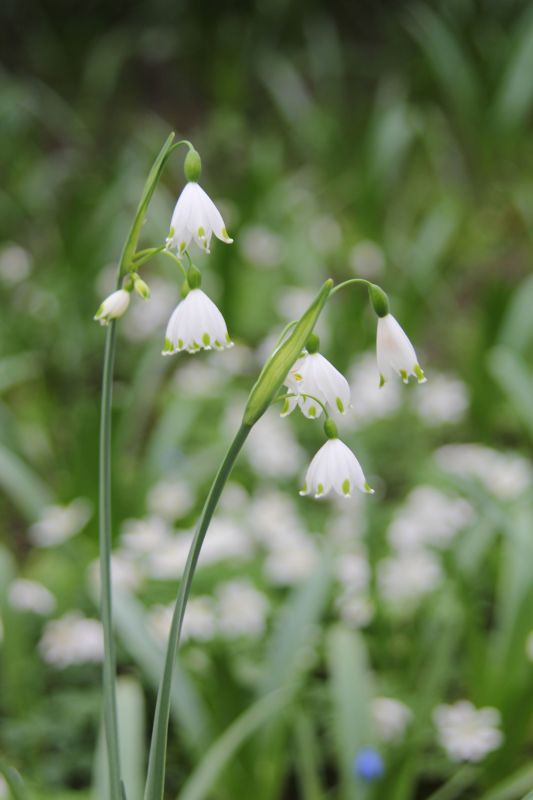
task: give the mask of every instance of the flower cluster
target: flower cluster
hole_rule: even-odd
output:
[[[349,499],[355,489],[366,494],[373,492],[355,455],[339,438],[333,415],[344,414],[351,403],[350,386],[344,375],[319,352],[320,342],[313,329],[325,304],[334,291],[354,282],[364,285],[377,318],[376,352],[380,387],[396,372],[406,384],[412,375],[422,384],[426,380],[411,342],[390,310],[387,296],[380,287],[364,279],[354,279],[334,288],[331,280],[326,281],[318,294],[298,321],[289,324],[290,331],[268,360],[250,394],[242,423],[251,428],[274,401],[282,383],[285,388],[281,417],[287,416],[297,408],[308,419],[325,418],[324,425],[327,440],[311,461],[300,494],[321,498],[332,492]],[[124,270],[126,274],[115,292],[105,299],[94,317],[104,326],[124,315],[130,304],[130,296],[133,290],[147,300],[151,291],[138,274],[138,267],[158,253],[164,253],[180,267],[184,276],[180,301],[168,320],[162,353],[166,356],[179,352],[197,353],[201,350],[223,350],[233,346],[224,318],[215,304],[201,289],[202,275],[193,263],[189,252],[192,242],[204,253],[209,253],[213,235],[225,243],[232,243],[220,212],[198,182],[201,172],[201,158],[190,142],[183,141],[190,148],[184,163],[186,184],[177,201],[164,247],[136,252],[136,237],[132,245],[133,255],[125,248],[128,258]],[[135,220],[133,231],[142,224],[142,217]],[[145,191],[149,197],[155,185],[149,185]]]
[[[148,251],[146,259],[142,251],[133,261],[120,287],[105,299],[93,318],[105,326],[124,315],[129,308],[131,292],[135,290],[144,300],[150,297],[149,286],[138,276],[137,267],[153,255],[162,252],[173,259],[183,272],[182,299],[173,312],[168,323],[165,336],[163,356],[183,351],[195,353],[201,350],[221,350],[233,346],[224,318],[215,304],[201,289],[201,274],[192,262],[189,250],[192,241],[205,253],[209,253],[212,234],[227,244],[233,241],[228,234],[222,216],[213,202],[198,182],[201,170],[201,160],[197,151],[188,143],[189,148],[184,167],[187,182],[179,197],[172,215],[169,233],[164,247]],[[184,267],[182,261],[185,257],[189,263],[188,270]]]
[[[338,437],[337,428],[330,415],[344,414],[351,403],[351,393],[348,381],[319,351],[320,343],[317,334],[311,334],[307,341],[305,350],[290,370],[285,380],[286,393],[283,399],[282,416],[287,416],[298,407],[308,419],[317,419],[324,413],[326,418],[324,430],[328,439],[312,460],[306,474],[305,482],[300,494],[320,498],[333,491],[346,498],[350,498],[354,488],[364,493],[373,493],[356,456]],[[378,317],[376,354],[381,387],[392,373],[396,372],[405,383],[412,374],[421,384],[426,380],[411,342],[395,318],[389,313],[387,296],[377,287],[370,283],[369,290],[370,300]]]

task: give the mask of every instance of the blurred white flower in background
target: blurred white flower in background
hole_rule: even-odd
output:
[[[371,622],[374,615],[374,609],[372,604],[368,597],[357,593],[343,592],[336,599],[336,606],[340,617],[346,624],[354,628],[363,628]]]
[[[91,516],[92,512],[90,502],[83,498],[77,498],[66,506],[53,505],[44,509],[40,520],[30,526],[29,531],[29,537],[33,545],[37,547],[52,547],[62,543],[81,531]]]
[[[219,585],[216,590],[219,632],[223,638],[232,639],[243,636],[258,637],[265,632],[269,603],[267,596],[246,579],[236,579]]]
[[[251,497],[249,509],[249,529],[255,539],[267,548],[278,547],[282,548],[289,537],[303,533],[303,525],[292,496],[276,489],[263,489]]]
[[[401,389],[397,382],[390,381],[380,388],[375,373],[375,356],[371,353],[365,353],[355,359],[348,373],[348,381],[350,385],[351,394],[353,398],[352,407],[347,415],[350,425],[353,417],[355,425],[361,427],[375,420],[392,415],[398,410],[401,404]]]
[[[0,799],[2,800],[6,799],[7,800],[10,796],[9,789],[7,783],[5,779],[1,774],[0,776]]]
[[[208,642],[216,636],[216,624],[215,607],[212,598],[205,596],[196,596],[189,599],[184,617],[181,634],[182,642],[191,641]],[[174,603],[167,605],[158,605],[151,608],[148,613],[148,625],[155,638],[162,644],[166,644],[169,634],[174,608]]]
[[[60,668],[87,663],[100,662],[103,658],[103,632],[101,624],[98,620],[84,617],[81,612],[73,611],[60,618],[46,623],[43,634],[38,645],[39,652],[44,661],[53,666]]]
[[[469,399],[468,390],[465,383],[455,376],[432,373],[431,380],[422,392],[413,393],[411,398],[415,411],[430,425],[435,425],[458,423],[463,419],[469,406]]]
[[[156,549],[146,554],[145,566],[147,575],[153,579],[164,580],[175,580],[180,578],[183,573],[192,541],[192,534],[188,532],[172,536],[159,544]]]
[[[369,240],[362,240],[353,247],[348,257],[348,262],[352,270],[356,276],[361,276],[370,279],[376,279],[383,273],[385,265],[385,256],[383,251],[377,243]]]
[[[353,553],[339,553],[337,557],[336,570],[336,574],[339,581],[345,590],[349,592],[359,592],[364,591],[368,588],[370,577],[370,569],[367,557],[363,552],[355,552]]]
[[[0,281],[6,285],[13,285],[21,282],[27,279],[31,273],[32,269],[32,261],[29,252],[16,243],[9,242],[4,244],[0,250]]]
[[[305,456],[304,451],[297,442],[289,427],[279,417],[275,410],[271,409],[261,418],[261,424],[255,425],[249,436],[244,452],[253,470],[259,475],[281,479],[294,476],[300,469]]]
[[[398,551],[413,550],[426,545],[433,545],[443,548],[449,545],[458,532],[474,521],[475,515],[473,507],[464,499],[451,496],[432,486],[420,485],[410,492],[404,503],[396,513],[388,530],[388,536],[391,543]]]
[[[439,740],[451,760],[456,761],[480,762],[489,753],[499,748],[504,740],[499,728],[500,720],[500,714],[498,710],[490,707],[476,709],[470,701],[462,700],[452,705],[440,705],[433,711],[433,718],[437,731]]]
[[[119,549],[114,551],[111,556],[111,579],[113,588],[126,590],[132,592],[139,590],[143,582],[144,576],[142,565],[136,557],[138,555],[129,551]],[[95,560],[89,565],[88,572],[89,585],[94,592],[99,595],[100,589],[100,564],[99,560]]]
[[[276,544],[272,545],[270,552],[265,559],[263,568],[265,576],[272,585],[290,586],[298,583],[311,575],[318,565],[320,555],[316,545],[311,537],[301,532],[295,531],[286,535],[283,541],[276,539]]]
[[[501,500],[510,500],[518,497],[531,487],[532,479],[532,466],[529,460],[518,454],[509,452],[503,453],[482,445],[474,444],[455,444],[442,446],[435,453],[435,460],[442,469],[450,473],[461,477],[474,478],[480,482],[488,491]]]
[[[148,494],[147,499],[147,506],[150,513],[160,517],[171,522],[184,516],[193,508],[196,498],[195,494],[189,482],[179,477],[170,477],[160,481],[153,485]]]
[[[56,607],[56,600],[53,594],[43,585],[36,581],[25,579],[16,579],[10,585],[8,591],[8,601],[11,607],[17,610],[31,612],[42,616],[46,616],[52,613]]]
[[[128,314],[124,318],[121,324],[121,330],[129,341],[142,341],[148,338],[153,334],[163,329],[178,300],[178,290],[175,283],[156,276],[150,279],[150,290],[151,294],[149,302],[133,302]]]
[[[124,522],[121,529],[120,541],[124,550],[141,555],[150,554],[167,544],[171,538],[171,529],[167,521],[156,515],[152,515],[139,519],[129,519]]]
[[[317,251],[323,254],[329,253],[338,249],[342,243],[342,233],[340,225],[333,216],[323,215],[312,220],[308,228],[310,241]]]
[[[442,572],[438,559],[430,552],[420,550],[412,552],[407,551],[380,561],[378,565],[378,583],[380,591],[384,598],[394,605],[398,603],[408,605],[436,589],[440,584],[442,577]]]
[[[412,712],[409,707],[400,701],[389,697],[376,697],[372,702],[371,710],[373,719],[378,737],[383,741],[388,742],[397,742],[403,739],[406,730],[413,717]]]
[[[211,565],[227,559],[236,562],[240,562],[248,559],[253,555],[254,544],[252,539],[238,522],[227,517],[214,517],[209,527],[199,559],[199,566]]]
[[[276,308],[281,317],[291,320],[299,319],[307,309],[315,297],[315,293],[304,287],[284,287],[277,300]]]
[[[254,266],[264,269],[274,269],[279,266],[283,255],[283,242],[281,238],[271,230],[263,226],[257,225],[251,225],[239,231],[239,246],[244,259]]]

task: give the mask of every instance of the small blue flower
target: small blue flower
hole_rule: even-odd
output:
[[[357,754],[354,760],[354,764],[353,768],[355,776],[360,778],[364,781],[369,783],[381,779],[385,769],[383,760],[379,752],[371,748],[363,748]]]

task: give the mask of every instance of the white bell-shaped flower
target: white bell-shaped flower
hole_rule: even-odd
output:
[[[286,398],[281,415],[285,416],[291,413],[298,404],[304,416],[310,418],[318,418],[323,412],[322,406],[312,398],[316,398],[333,411],[343,414],[350,403],[350,390],[348,382],[344,377],[323,355],[317,353],[307,353],[295,363],[289,374],[285,383],[289,391],[288,395],[297,395]]]
[[[327,441],[315,455],[307,471],[304,486],[300,492],[301,495],[313,495],[317,498],[327,495],[332,490],[341,496],[350,497],[354,488],[366,493],[374,493],[366,480],[362,469],[355,455],[344,443],[337,438],[334,423],[330,419],[325,422],[325,430],[329,437]]]
[[[233,243],[228,234],[222,216],[211,199],[196,181],[189,181],[184,188],[179,197],[172,216],[170,230],[167,240],[167,247],[174,247],[177,251],[178,255],[182,255],[188,248],[192,239],[205,253],[209,252],[211,238],[213,234],[224,243]]]
[[[130,292],[124,289],[119,289],[107,297],[100,306],[95,314],[94,319],[104,326],[108,325],[111,320],[122,317],[128,308],[130,301]]]
[[[392,315],[390,313],[378,318],[376,349],[378,367],[380,374],[381,387],[394,371],[399,374],[404,383],[407,383],[410,375],[416,377],[419,383],[424,383],[426,379],[423,371],[419,364],[414,348],[401,326]]]
[[[307,351],[294,365],[290,371],[285,382],[289,396],[285,399],[281,416],[289,415],[298,404],[303,414],[309,418],[319,418],[323,410],[321,403],[330,410],[342,414],[350,404],[350,387],[343,375],[323,356],[318,351],[320,339],[313,333],[309,338],[307,344]]]
[[[178,305],[171,316],[167,327],[163,355],[168,355],[185,350],[190,353],[195,353],[202,349],[208,350],[215,349],[219,350],[232,347],[233,343],[229,336],[224,318],[218,308],[200,288],[195,288],[190,290],[186,296]]]

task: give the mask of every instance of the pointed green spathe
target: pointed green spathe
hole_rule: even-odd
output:
[[[243,424],[252,426],[265,412],[275,398],[289,371],[300,355],[328,298],[334,283],[329,278],[323,285],[319,293],[298,322],[289,336],[273,353],[264,366],[257,381],[250,393],[243,417]]]

